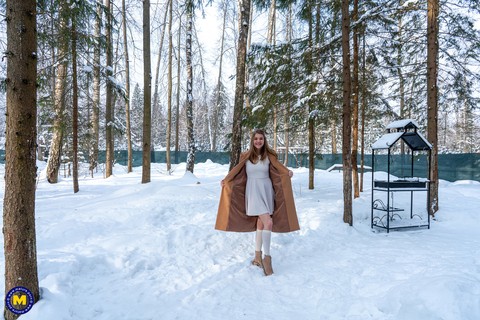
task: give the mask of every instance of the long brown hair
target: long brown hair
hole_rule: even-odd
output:
[[[261,160],[264,160],[267,156],[269,154],[273,155],[276,159],[277,158],[277,154],[268,144],[266,137],[265,131],[261,129],[256,129],[252,131],[250,145],[248,152],[248,158],[252,163],[256,163],[258,161],[259,155]],[[264,140],[264,144],[260,150],[257,150],[254,145],[254,138],[256,134],[260,134],[263,135]]]

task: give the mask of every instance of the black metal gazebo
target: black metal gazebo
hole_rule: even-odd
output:
[[[387,233],[393,229],[420,227],[430,228],[430,219],[428,207],[429,201],[431,152],[432,146],[428,141],[418,130],[418,125],[414,120],[406,119],[392,122],[386,127],[387,132],[372,145],[372,189],[371,228],[376,227],[386,229]],[[397,142],[402,141],[411,150],[408,176],[398,177],[391,174],[395,160],[404,159],[404,155],[396,155],[392,150],[398,151]],[[427,152],[426,165],[426,171],[422,173],[426,178],[414,177],[414,171],[415,162],[420,160],[418,154]],[[379,152],[387,152],[386,158],[387,164],[385,178],[379,179],[380,172],[376,170],[376,162],[386,157],[379,157]],[[421,209],[414,206],[414,193],[426,192],[426,206]],[[409,215],[404,214],[409,205]]]

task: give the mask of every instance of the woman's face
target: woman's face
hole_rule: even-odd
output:
[[[255,148],[259,150],[263,147],[264,143],[264,136],[262,134],[258,133],[257,132],[254,136],[254,140],[253,143]]]

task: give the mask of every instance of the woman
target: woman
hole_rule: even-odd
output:
[[[268,145],[264,130],[257,129],[252,134],[249,149],[241,155],[239,164],[233,168],[221,182],[222,190],[215,229],[226,231],[245,232],[256,231],[255,242],[255,257],[252,264],[262,267],[266,276],[273,274],[270,250],[271,232],[289,232],[299,230],[299,226],[295,208],[290,178],[293,176],[293,172],[289,170],[278,161],[276,153]],[[262,260],[262,246],[264,255]]]

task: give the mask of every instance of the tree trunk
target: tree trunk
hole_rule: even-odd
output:
[[[250,6],[249,15],[248,29],[247,36],[247,42],[246,51],[248,51],[251,45],[252,33],[252,23],[253,11],[254,7],[251,3],[251,0],[248,1],[250,1],[249,8]],[[244,96],[245,102],[244,100],[245,109],[247,110],[251,110],[251,106],[249,96],[245,94],[245,92],[248,92],[249,88],[249,75],[248,70],[249,69],[245,68],[245,82],[244,91]],[[238,53],[238,44],[237,46],[237,55]],[[239,0],[239,2],[245,1],[243,0]],[[239,7],[241,7],[241,4],[239,4]],[[239,31],[240,33],[240,29],[239,27]],[[237,56],[237,60],[238,62],[238,58]]]
[[[437,130],[438,126],[438,89],[437,85],[438,71],[438,39],[439,23],[438,19],[439,9],[439,0],[428,0],[427,5],[427,14],[428,18],[427,23],[427,107],[428,109],[427,113],[428,121],[427,126],[428,140],[433,146],[431,158],[430,181],[429,213],[433,216],[439,210],[438,187],[438,134]]]
[[[332,154],[338,154],[337,145],[337,132],[338,122],[340,115],[336,105],[336,100],[331,93],[329,97],[332,102],[329,107],[330,116],[331,136],[331,144]],[[330,37],[334,37],[336,34],[340,20],[340,14],[341,9],[339,6],[335,6],[332,15],[332,25],[330,33]],[[338,59],[334,50],[330,50],[330,55],[329,60],[330,64],[329,69],[329,79],[336,79],[336,67]],[[340,89],[335,83],[331,83],[329,87],[332,92]]]
[[[142,163],[142,183],[149,183],[151,178],[151,81],[150,32],[150,0],[143,0],[143,40],[144,86],[144,102],[143,125],[143,133],[142,144],[143,148]]]
[[[219,129],[219,119],[221,98],[222,78],[223,57],[224,53],[225,33],[226,24],[227,18],[227,5],[225,0],[223,8],[224,12],[222,28],[222,33],[220,49],[219,58],[219,68],[217,80],[216,91],[215,104],[213,112],[212,123],[212,128],[211,151],[214,152],[217,150],[217,137]]]
[[[272,0],[270,5],[268,19],[267,39],[267,43],[272,46],[275,46],[276,16],[276,1]],[[274,103],[273,108],[273,137],[272,142],[273,140],[272,146],[275,151],[277,150],[277,143],[278,137],[277,139],[278,123],[278,105]]]
[[[32,304],[40,299],[37,268],[37,257],[35,223],[36,152],[36,119],[37,65],[36,0],[7,0],[6,5],[7,35],[7,60],[6,99],[5,184],[3,211],[3,223],[5,270],[5,296],[11,290],[19,286],[27,288],[33,295]],[[17,319],[18,315],[5,308],[4,313],[5,320]],[[24,310],[15,308],[15,304],[10,300],[15,310]]]
[[[106,93],[105,116],[106,144],[105,174],[106,179],[113,174],[114,154],[114,117],[113,94],[113,86],[112,82],[113,72],[113,55],[112,32],[112,17],[113,11],[111,5],[111,0],[105,0],[105,8],[107,17],[106,22],[106,73],[107,77],[106,84]]]
[[[291,105],[291,101],[288,101],[286,107],[284,119],[284,128],[285,132],[284,136],[285,144],[285,152],[284,165],[286,166],[288,165],[289,145],[289,136],[290,124],[289,126],[290,119]],[[286,39],[287,45],[291,43],[293,37],[292,14],[292,4],[289,4],[288,9],[286,16]]]
[[[289,146],[290,148],[289,141],[289,125],[290,113],[291,105],[290,101],[289,101],[286,106],[286,107],[284,115],[284,136],[285,150],[284,165],[288,167],[288,162]]]
[[[72,56],[72,104],[73,108],[72,115],[72,124],[73,134],[72,149],[73,153],[72,157],[73,177],[73,189],[75,194],[79,191],[78,174],[78,92],[77,69],[77,45],[76,22],[76,18],[74,15],[72,18],[71,44]]]
[[[267,43],[271,45],[274,44],[275,40],[275,36],[276,16],[276,0],[271,0],[269,11],[268,19],[267,36]]]
[[[156,132],[161,131],[160,124],[160,115],[161,113],[158,100],[159,96],[158,90],[159,86],[159,82],[160,68],[162,53],[163,49],[164,37],[166,29],[165,24],[166,26],[167,17],[169,12],[168,8],[173,5],[173,0],[168,0],[165,7],[165,12],[161,31],[161,35],[159,45],[159,49],[158,53],[155,73],[154,88],[152,108],[153,109],[152,116],[152,127],[156,129],[153,130],[154,134],[153,141],[156,141],[157,136]],[[166,158],[170,157],[170,153],[167,147],[167,153]],[[167,170],[170,170],[169,160],[168,158],[167,165]],[[167,136],[168,134],[168,127],[167,129]]]
[[[193,173],[194,169],[195,159],[195,148],[193,114],[193,79],[192,56],[192,43],[193,21],[193,15],[194,7],[193,0],[187,0],[186,7],[187,18],[186,43],[186,56],[187,78],[187,91],[186,89],[187,97],[186,117],[187,127],[187,135],[188,153],[186,163],[186,171],[189,171]]]
[[[332,154],[336,154],[338,153],[337,148],[337,136],[336,132],[337,126],[337,122],[335,118],[331,120],[331,136],[332,150]]]
[[[193,24],[193,33],[195,41],[197,45],[197,50],[199,61],[199,65],[201,72],[201,76],[199,80],[203,89],[203,94],[201,94],[202,99],[199,103],[200,106],[204,108],[198,110],[196,115],[200,118],[203,123],[204,132],[205,132],[207,137],[211,135],[210,130],[211,124],[210,115],[212,114],[211,110],[212,108],[207,101],[208,91],[207,86],[205,66],[203,62],[202,47],[200,43],[195,24]]]
[[[180,84],[181,66],[181,28],[182,24],[181,15],[179,16],[178,37],[177,44],[178,48],[177,57],[177,86],[176,99],[175,122],[175,162],[178,163],[179,140],[179,133],[180,101],[180,92],[181,88]],[[167,160],[170,161],[170,159]]]
[[[308,133],[309,155],[309,189],[312,190],[314,189],[314,181],[315,161],[315,137],[314,133],[315,129],[315,121],[313,117],[314,116],[309,115],[308,122]]]
[[[352,173],[354,194],[354,198],[358,198],[360,196],[359,179],[358,168],[357,164],[358,150],[358,136],[359,102],[359,75],[358,77],[359,69],[359,50],[358,37],[359,39],[358,24],[353,29],[353,78],[352,85],[353,93],[352,102],[353,106],[352,111],[352,127],[353,131],[352,138]],[[353,17],[355,23],[358,19],[358,0],[354,0]]]
[[[97,2],[96,5],[95,32],[95,36],[93,70],[93,103],[92,118],[90,119],[91,127],[90,131],[91,133],[91,137],[89,154],[90,160],[90,165],[89,169],[93,179],[93,172],[97,167],[98,162],[99,136],[99,124],[100,118],[99,114],[100,104],[100,63],[101,53],[100,49],[101,37],[101,32],[102,10],[101,3]]]
[[[405,119],[405,81],[404,76],[402,71],[403,61],[403,48],[402,50],[404,40],[403,37],[403,22],[402,18],[404,14],[400,13],[398,23],[398,30],[397,65],[397,69],[399,80],[399,93],[400,115],[400,119]],[[402,139],[400,142],[401,154],[404,155],[405,151],[405,145]],[[399,7],[402,6],[402,0],[399,0]]]
[[[352,204],[352,182],[351,155],[351,105],[350,101],[351,97],[351,86],[350,63],[350,55],[349,34],[350,30],[349,7],[349,0],[342,0],[342,40],[343,74],[343,109],[342,118],[343,122],[342,133],[342,147],[343,169],[343,182],[344,210],[343,221],[351,226],[353,225]]]
[[[68,54],[68,44],[66,39],[60,39],[58,55],[59,62],[58,63],[54,94],[54,101],[55,117],[53,127],[53,131],[46,171],[46,176],[49,183],[57,183],[61,162],[61,158],[63,138],[65,127],[64,119],[65,103],[65,90],[68,62],[67,56]],[[67,21],[66,14],[63,13],[66,9],[67,2],[63,2],[60,8],[60,30],[63,30],[67,28]]]
[[[362,108],[361,117],[361,162],[360,185],[360,192],[363,192],[364,172],[365,171],[364,166],[364,159],[365,153],[364,155],[365,139],[365,115],[367,102],[366,95],[367,91],[366,84],[366,62],[365,29],[362,30],[363,48],[362,53],[363,57],[362,58],[362,96],[361,94],[362,99],[361,110]]]
[[[239,34],[237,50],[236,81],[234,103],[234,112],[233,117],[230,162],[230,171],[239,161],[242,145],[242,131],[241,124],[244,100],[245,83],[246,61],[247,43],[249,26],[250,24],[250,10],[251,0],[244,0],[241,5],[239,23]]]
[[[307,127],[308,135],[309,157],[308,155],[309,163],[309,189],[314,190],[315,159],[315,120],[313,115],[314,107],[312,100],[308,100],[308,120]],[[308,53],[309,65],[310,65],[307,69],[307,74],[313,74],[313,63],[314,58],[313,53],[314,22],[313,20],[314,18],[313,9],[314,8],[310,7],[311,14],[308,23],[308,41],[309,49],[310,53]],[[306,90],[311,94],[315,89],[315,85],[314,81],[310,81],[309,88]],[[313,3],[308,5],[313,7]]]
[[[168,10],[169,21],[168,24],[168,37],[169,41],[168,54],[168,78],[167,101],[167,118],[166,141],[166,150],[167,166],[167,170],[170,174],[171,168],[170,156],[171,142],[171,137],[172,115],[172,83],[173,79],[172,70],[173,43],[172,34],[173,10],[173,5],[171,0]],[[157,82],[156,87],[157,89]]]
[[[133,168],[133,157],[131,135],[130,110],[130,70],[129,57],[127,36],[127,32],[126,19],[127,21],[125,0],[122,0],[122,9],[123,21],[122,25],[123,29],[123,38],[125,54],[125,80],[126,84],[125,93],[126,97],[125,102],[126,126],[127,150],[128,155],[127,168],[128,173],[132,172]]]
[[[117,70],[119,63],[119,58],[118,60],[119,54],[120,40],[121,38],[119,34],[116,39],[115,52],[112,57],[114,60],[113,64],[114,64],[112,76],[114,79],[116,74],[117,76]],[[117,99],[118,98],[117,85],[115,82],[117,80],[114,80],[113,91],[112,101],[113,111],[113,122],[115,123],[116,119],[115,118],[115,111]],[[113,139],[115,139],[115,128],[116,126],[114,124]]]

